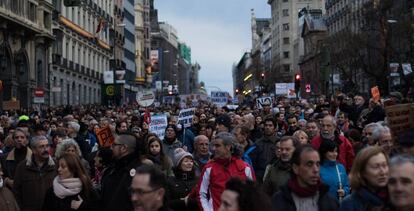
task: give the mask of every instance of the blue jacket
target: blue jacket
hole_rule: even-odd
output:
[[[328,193],[334,198],[338,200],[338,196],[337,191],[339,188],[339,180],[336,166],[337,164],[338,168],[341,180],[342,186],[345,192],[345,196],[349,194],[350,190],[348,177],[345,169],[343,165],[335,161],[324,160],[321,164],[320,169],[320,171],[321,181],[325,184],[329,185],[329,189]]]
[[[347,196],[342,202],[340,206],[340,211],[356,211],[377,210],[381,210],[388,205],[379,197],[374,193],[363,187],[357,190],[354,190],[352,194]]]

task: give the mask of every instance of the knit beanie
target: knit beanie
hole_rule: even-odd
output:
[[[191,153],[187,152],[182,148],[177,148],[176,150],[175,148],[173,160],[173,164],[175,168],[179,167],[180,164],[185,157],[191,157],[193,160],[193,155]]]
[[[177,129],[176,125],[170,124],[168,124],[165,130],[166,133],[167,129],[172,128],[174,130],[176,135],[177,135],[178,132]]]

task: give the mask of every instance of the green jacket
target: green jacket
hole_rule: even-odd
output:
[[[267,165],[264,177],[263,188],[264,192],[271,196],[275,193],[279,191],[280,187],[287,184],[287,181],[290,179],[291,175],[291,167],[290,163],[283,163],[282,161],[278,160],[273,163],[268,165]]]

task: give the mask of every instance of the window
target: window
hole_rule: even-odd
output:
[[[289,10],[288,9],[284,9],[283,8],[282,13],[284,17],[289,16]]]
[[[283,2],[288,2],[288,0],[283,0]]]
[[[284,52],[283,53],[284,58],[289,58],[289,51],[286,51]]]
[[[289,29],[289,23],[285,23],[284,25],[283,23],[283,29],[284,31],[288,31]]]
[[[283,44],[290,44],[290,40],[289,37],[284,37],[283,40]]]
[[[290,72],[290,65],[288,64],[284,64],[283,67],[284,72]]]

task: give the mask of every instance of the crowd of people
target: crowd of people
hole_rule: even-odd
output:
[[[54,107],[45,108],[39,111],[4,111],[0,117],[0,210],[56,211],[67,210],[187,210],[220,211],[284,210],[312,211],[339,210],[353,211],[366,210],[414,210],[414,128],[397,134],[390,129],[385,112],[385,106],[406,103],[401,93],[393,93],[384,100],[377,101],[358,94],[352,96],[340,94],[329,100],[323,96],[310,100],[274,99],[273,104],[266,104],[260,109],[255,106],[241,105],[234,110],[203,101],[197,103],[190,127],[186,127],[177,119],[180,108],[176,105],[142,108],[135,104],[118,107],[108,107],[97,105]],[[164,114],[169,118],[164,137],[160,137],[150,129],[152,115]],[[109,127],[114,139],[110,147],[102,146],[96,130]]]

